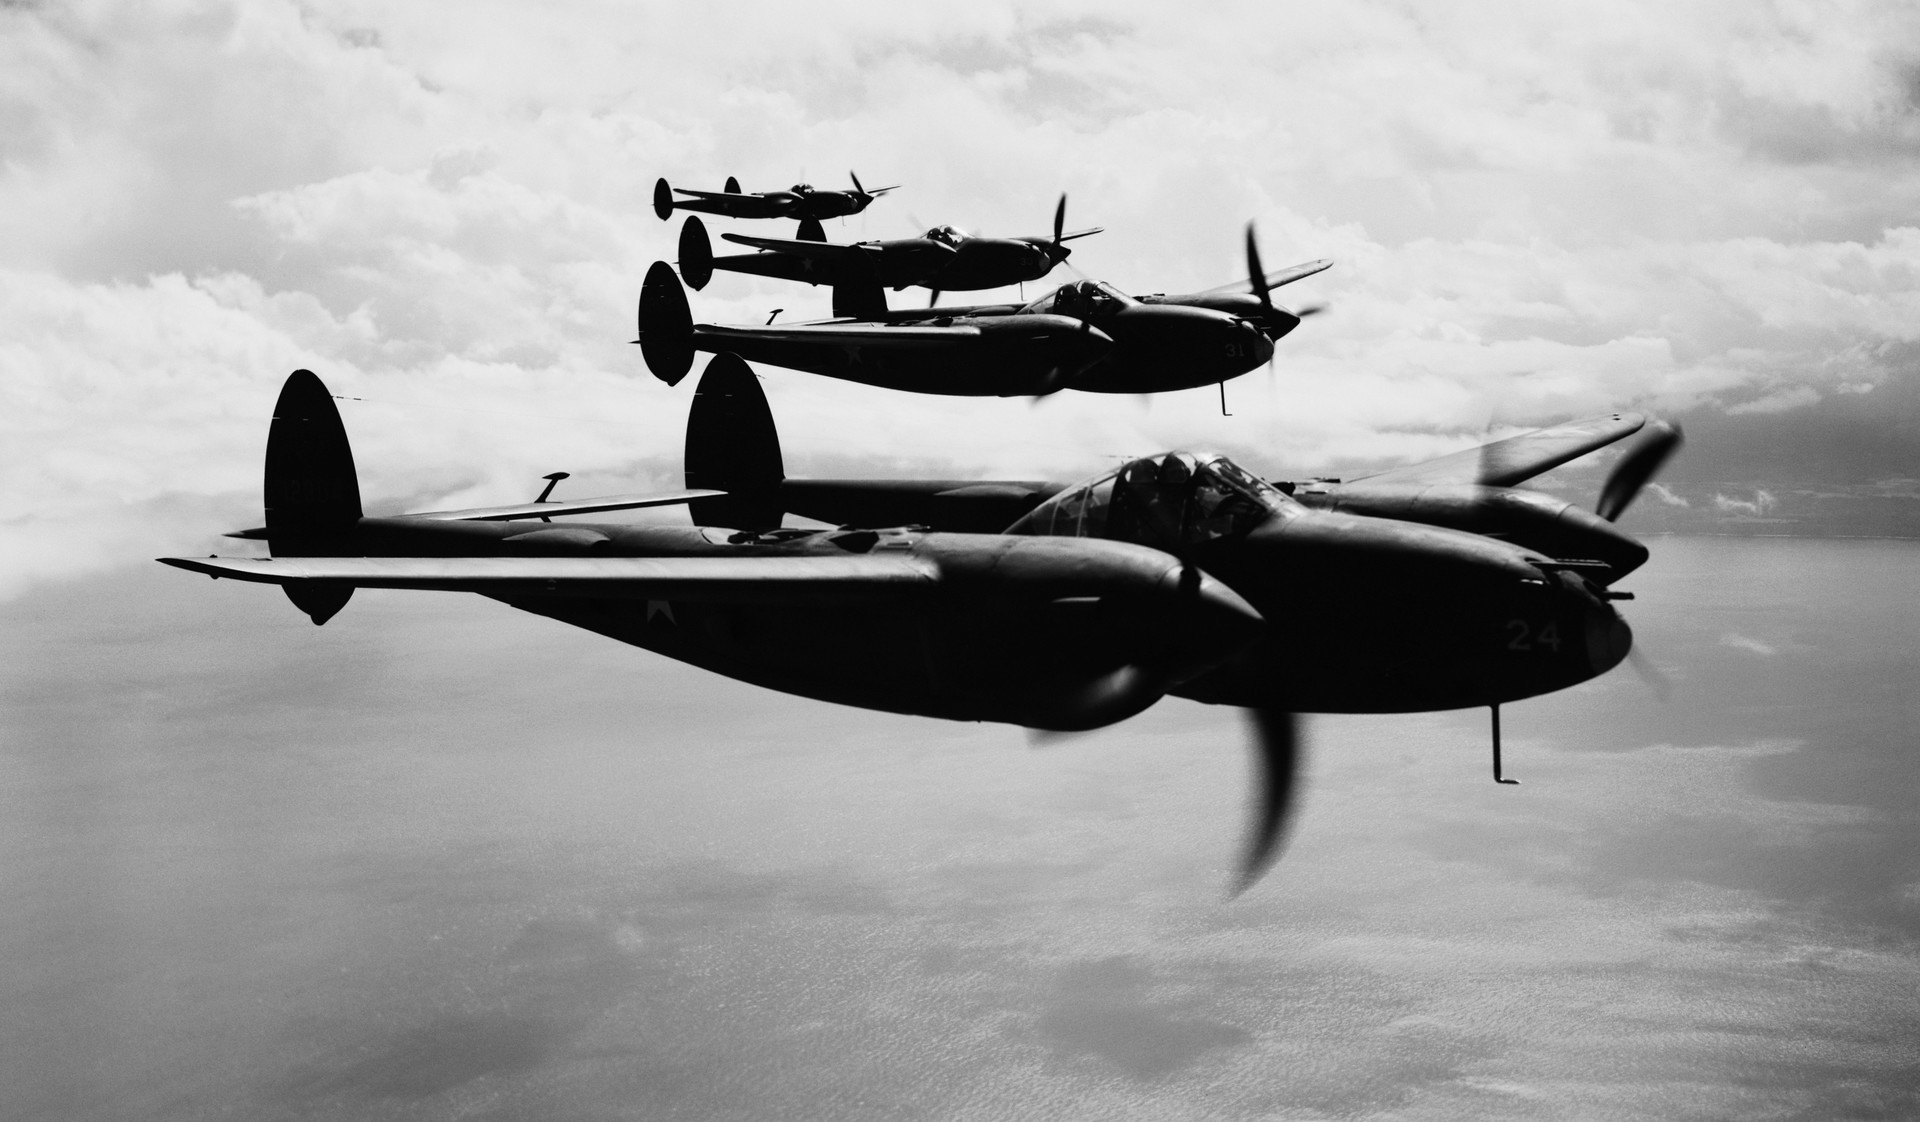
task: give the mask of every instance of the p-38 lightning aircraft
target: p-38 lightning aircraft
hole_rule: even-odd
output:
[[[1604,673],[1628,654],[1632,636],[1602,588],[1556,560],[1509,542],[1444,528],[1308,508],[1220,456],[1176,452],[1147,457],[1042,501],[997,534],[901,528],[779,529],[783,473],[769,411],[745,362],[723,355],[704,374],[689,425],[689,480],[773,479],[774,489],[701,485],[670,494],[383,517],[363,514],[352,455],[331,395],[311,372],[295,371],[282,390],[268,438],[264,527],[238,535],[265,539],[271,558],[162,558],[165,563],[216,577],[277,584],[319,624],[341,610],[356,587],[467,590],[757,685],[834,702],[903,713],[1061,730],[1091,729],[1129,717],[1170,694],[1254,711],[1262,763],[1258,819],[1238,883],[1244,889],[1266,869],[1281,835],[1296,768],[1293,712],[1396,712],[1499,704],[1563,688]],[[544,523],[553,516],[687,501],[694,527]]]
[[[1247,236],[1248,281],[1185,296],[1131,297],[1104,283],[1084,280],[1062,286],[1029,303],[944,307],[890,312],[877,276],[864,284],[844,282],[834,287],[834,319],[792,324],[711,325],[694,323],[684,291],[669,264],[656,261],[644,280],[638,311],[638,340],[650,371],[672,386],[691,370],[695,350],[736,354],[748,360],[901,391],[961,396],[1041,396],[1065,389],[1105,393],[1152,393],[1214,385],[1249,372],[1273,357],[1273,344],[1317,308],[1293,312],[1272,301],[1270,289],[1323,271],[1331,261],[1311,262],[1269,275],[1262,271],[1251,227]]]
[[[704,226],[696,216],[686,219],[679,240],[678,262],[682,279],[695,290],[703,289],[715,269],[829,286],[872,284],[897,291],[912,285],[932,289],[935,303],[942,291],[971,291],[1005,287],[1041,279],[1072,254],[1068,241],[1102,232],[1101,226],[1070,232],[1064,230],[1066,197],[1063,193],[1056,208],[1052,236],[996,238],[969,235],[948,224],[932,228],[921,237],[863,242],[850,245],[832,244],[819,239],[777,239],[729,233],[721,234],[725,240],[756,248],[763,252],[715,257]]]
[[[743,219],[797,218],[802,224],[798,237],[825,240],[820,221],[862,213],[871,202],[899,186],[891,185],[870,190],[865,189],[855,173],[849,172],[853,190],[821,190],[803,182],[785,190],[750,193],[743,192],[737,179],[729,176],[721,193],[670,187],[664,176],[656,182],[652,205],[659,218],[667,221],[675,209],[695,211]]]

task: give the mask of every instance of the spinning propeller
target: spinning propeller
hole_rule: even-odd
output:
[[[862,208],[869,204],[875,199],[897,188],[900,185],[892,185],[875,189],[871,191],[866,190],[861,183],[856,173],[850,170],[849,175],[854,187],[853,195],[859,199]]]
[[[1058,201],[1054,216],[1052,237],[1050,241],[1033,238],[1022,239],[1042,250],[1053,267],[1063,263],[1072,252],[1072,248],[1064,244],[1068,241],[1102,232],[1104,227],[1094,227],[1069,233],[1064,232],[1064,222],[1068,195],[1063,192]]]
[[[1642,490],[1682,443],[1683,435],[1679,427],[1666,421],[1656,420],[1649,424],[1638,441],[1622,458],[1606,480],[1595,508],[1595,513],[1610,522],[1616,522]]]
[[[1296,310],[1277,305],[1271,299],[1271,285],[1260,258],[1254,223],[1248,222],[1246,234],[1246,252],[1249,290],[1257,299],[1260,305],[1261,327],[1270,337],[1276,340],[1296,327],[1302,319],[1324,312],[1328,306],[1323,303],[1308,305]]]
[[[1298,715],[1283,710],[1257,709],[1251,711],[1256,755],[1255,811],[1247,848],[1230,895],[1239,896],[1264,876],[1277,857],[1283,843],[1296,792],[1302,760]]]

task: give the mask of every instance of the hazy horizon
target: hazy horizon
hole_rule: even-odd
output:
[[[1232,711],[1167,701],[1132,722],[1034,750],[1015,729],[869,714],[747,687],[472,596],[367,592],[317,630],[273,589],[209,581],[151,564],[49,589],[0,608],[8,782],[0,791],[0,1047],[9,1073],[0,1108],[12,1118],[967,1117],[1725,1118],[1896,1117],[1920,1108],[1910,1074],[1920,1030],[1920,832],[1913,764],[1917,544],[1659,537],[1625,613],[1673,688],[1666,704],[1624,667],[1579,689],[1506,707],[1510,789],[1487,780],[1485,713],[1308,719],[1309,781],[1290,847],[1270,877],[1237,901],[1223,898],[1247,813],[1245,729]]]

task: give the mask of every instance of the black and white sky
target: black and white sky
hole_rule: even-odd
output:
[[[1920,536],[1920,8],[1909,2],[768,4],[0,0],[0,893],[0,1113],[19,1118],[905,1117],[1806,1118],[1911,1116],[1920,1031],[1918,546],[1776,537]],[[1242,277],[1241,236],[1256,221],[1268,265],[1335,258],[1281,298],[1332,305],[1279,344],[1276,366],[1214,389],[1142,399],[1062,394],[1041,403],[900,395],[772,368],[761,371],[794,473],[1072,479],[1168,446],[1214,447],[1269,475],[1342,474],[1467,448],[1492,432],[1629,407],[1681,420],[1689,443],[1625,525],[1759,538],[1659,536],[1625,615],[1672,685],[1669,704],[1625,671],[1507,711],[1513,789],[1486,782],[1484,713],[1308,720],[1309,792],[1286,859],[1254,893],[1221,901],[1244,810],[1244,733],[1233,712],[1175,701],[1091,737],[1031,752],[1017,731],[853,711],[744,686],[475,598],[367,593],[318,631],[273,592],[161,570],[153,556],[243,549],[218,533],[258,523],[265,425],[283,377],[308,366],[337,391],[373,512],[523,502],[550,470],[573,471],[562,497],[676,487],[690,387],[655,382],[629,344],[640,277],[675,241],[648,206],[653,183],[844,186],[848,172],[902,188],[827,233],[835,240],[905,236],[941,222],[988,234],[1042,234],[1064,190],[1080,270],[1131,291],[1189,291]],[[717,323],[827,313],[828,295],[722,273],[693,306]],[[1541,482],[1590,500],[1592,465]]]
[[[1692,424],[1696,436],[1659,500],[1737,515],[1799,485],[1912,495],[1920,417],[1920,14],[1908,3],[1224,4],[1199,12],[1157,4],[663,4],[29,3],[0,6],[0,474],[15,505],[0,552],[3,590],[199,543],[193,524],[253,524],[263,425],[278,379],[307,365],[343,394],[369,497],[435,505],[509,501],[556,468],[582,475],[572,487],[672,484],[688,394],[653,382],[629,344],[638,280],[676,231],[647,210],[652,182],[844,185],[847,169],[902,189],[830,231],[834,239],[905,236],[938,222],[996,234],[1043,233],[1059,192],[1071,193],[1069,224],[1104,224],[1073,264],[1131,291],[1186,291],[1242,276],[1241,227],[1257,220],[1269,265],[1330,256],[1337,266],[1284,295],[1334,306],[1282,343],[1277,365],[1228,387],[1235,418],[1223,425],[1211,389],[1144,402],[1079,396],[1041,406],[889,395],[777,370],[766,381],[795,466],[1077,479],[1117,456],[1184,444],[1222,448],[1273,474],[1324,473],[1453,450],[1494,429],[1625,407],[1652,408]],[[726,275],[694,301],[700,318],[730,323],[826,311],[826,293]]]

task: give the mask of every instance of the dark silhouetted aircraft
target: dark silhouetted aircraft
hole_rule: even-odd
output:
[[[822,190],[801,182],[786,190],[751,193],[742,192],[736,178],[729,177],[722,192],[711,192],[671,188],[665,178],[658,179],[654,192],[653,208],[661,220],[668,220],[675,208],[745,219],[797,219],[803,222],[801,237],[823,238],[819,225],[822,220],[861,213],[873,200],[899,187],[894,185],[868,190],[863,187],[856,174],[850,171],[853,190]],[[688,197],[675,199],[676,194]]]
[[[1275,855],[1296,779],[1295,712],[1397,712],[1498,704],[1559,689],[1601,674],[1627,656],[1632,637],[1603,588],[1548,556],[1497,539],[1434,526],[1310,509],[1221,456],[1176,451],[1134,460],[1083,485],[1055,490],[995,534],[889,527],[797,530],[779,524],[791,496],[766,400],[743,360],[724,354],[708,365],[689,420],[686,492],[377,518],[363,514],[351,451],[329,393],[312,373],[297,370],[282,390],[268,438],[264,527],[241,536],[265,538],[271,558],[161,559],[212,576],[276,584],[319,624],[340,611],[356,586],[471,591],[748,682],[809,697],[895,712],[1076,731],[1123,720],[1169,694],[1252,709],[1260,735],[1259,814],[1239,886],[1251,885]],[[686,501],[694,527],[521,523],[524,519]],[[965,483],[931,495],[968,508],[968,499]]]
[[[763,252],[715,257],[703,224],[691,216],[683,226],[679,242],[679,273],[689,286],[702,290],[715,269],[825,285],[874,283],[897,291],[910,285],[933,289],[936,302],[941,291],[970,291],[1003,287],[1041,279],[1072,254],[1068,241],[1101,232],[1100,227],[1064,232],[1066,197],[1063,193],[1056,209],[1052,236],[1000,238],[973,236],[948,225],[934,227],[919,237],[835,245],[816,239],[776,239],[730,233],[721,234],[725,240],[757,248]]]
[[[1066,284],[1029,303],[960,306],[889,311],[877,272],[862,283],[846,280],[834,285],[834,319],[795,324],[727,325],[695,324],[679,281],[665,262],[655,262],[644,281],[638,312],[638,341],[651,372],[672,386],[690,371],[695,350],[737,354],[749,360],[902,391],[968,396],[1038,396],[1066,389],[1106,393],[1154,393],[1222,383],[1264,364],[1273,356],[1273,341],[1289,333],[1312,308],[1295,313],[1271,301],[1272,278],[1263,272],[1249,228],[1247,293],[1214,290],[1185,297],[1133,298],[1105,283],[1087,280]],[[1332,264],[1323,260],[1273,274],[1285,283],[1320,271]]]

